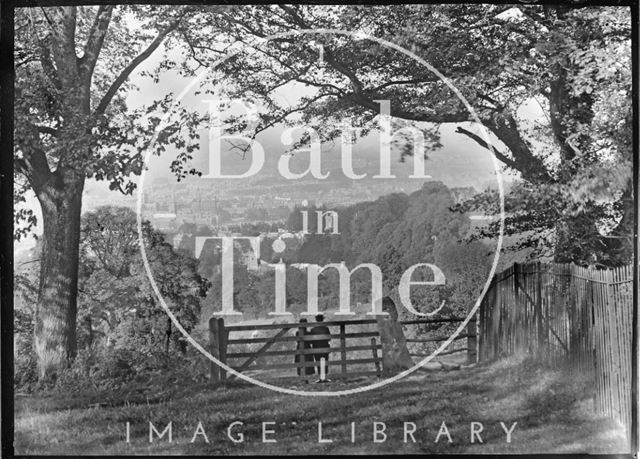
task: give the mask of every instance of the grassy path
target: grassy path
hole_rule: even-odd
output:
[[[88,400],[81,397],[55,398],[18,397],[16,401],[16,432],[15,447],[18,454],[294,454],[459,453],[621,453],[626,451],[622,429],[614,421],[592,415],[587,381],[556,371],[538,369],[528,362],[507,362],[448,372],[420,372],[396,384],[348,397],[297,397],[276,393],[239,382],[234,387],[208,390],[203,387],[181,387],[181,381],[174,382],[183,392],[163,402],[87,408]],[[169,443],[166,437],[149,444],[149,420],[161,432],[171,420],[173,441]],[[482,443],[470,441],[471,422],[482,423]],[[375,443],[373,432],[375,422],[385,424],[386,441]],[[236,420],[245,424],[231,428],[234,438],[243,433],[245,442],[235,443],[227,437],[227,427]],[[349,387],[349,383],[335,383],[315,386],[334,390]],[[266,439],[276,439],[275,443],[262,443],[263,423],[268,421]],[[517,422],[508,444],[501,421],[508,429]],[[209,444],[201,434],[191,443],[200,421]],[[333,442],[318,443],[318,422],[322,423],[322,437]],[[135,398],[139,401],[154,397],[155,393],[138,393]],[[452,441],[444,434],[435,442],[444,421]],[[126,422],[130,422],[131,443],[125,443]],[[413,425],[404,423],[415,423],[415,433],[406,437],[404,430],[413,431]],[[352,422],[355,430],[355,443],[351,441]]]

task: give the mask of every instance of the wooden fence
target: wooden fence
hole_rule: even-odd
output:
[[[366,376],[381,376],[383,372],[381,351],[382,347],[376,319],[369,319],[317,322],[310,322],[303,325],[308,329],[320,324],[330,328],[331,347],[327,350],[307,349],[299,349],[297,345],[301,338],[293,335],[300,327],[300,322],[286,323],[243,325],[225,325],[223,318],[212,318],[209,322],[209,332],[210,352],[215,357],[238,372],[278,370],[277,376],[294,376],[298,368],[317,367],[318,363],[302,358],[297,362],[293,361],[295,356],[329,352],[330,356],[328,361],[330,378],[336,379]],[[456,340],[467,339],[467,346],[441,354],[466,351],[470,361],[475,362],[477,353],[476,326],[474,318],[469,324],[467,332],[458,336]],[[432,325],[461,322],[464,318],[450,318],[410,320],[401,322],[404,328],[411,325],[428,324]],[[234,377],[212,362],[211,367],[211,378],[214,383],[224,382]],[[407,338],[407,343],[442,342],[448,336],[421,338]],[[312,341],[325,338],[306,334],[303,341]],[[258,333],[276,331],[274,335],[256,336]],[[236,337],[243,333],[252,332],[250,337]],[[273,361],[282,357],[287,361]],[[412,356],[423,356],[413,352]]]
[[[633,282],[633,266],[607,270],[588,269],[571,264],[552,264],[530,263],[516,264],[495,276],[479,310],[479,360],[483,361],[516,354],[529,354],[560,364],[568,364],[571,369],[593,374],[595,382],[594,393],[594,405],[597,412],[615,418],[624,425],[627,431],[627,438],[631,438],[632,342]]]

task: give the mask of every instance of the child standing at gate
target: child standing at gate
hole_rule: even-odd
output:
[[[305,337],[308,333],[305,326],[300,326],[298,330],[295,334],[297,338],[297,344],[296,351],[311,349],[311,344]],[[306,353],[301,353],[297,352],[294,357],[294,361],[296,364],[302,361],[306,363],[313,362],[313,355]],[[298,376],[314,374],[314,366],[306,366],[304,367],[297,367],[297,372]],[[307,323],[307,319],[302,318],[299,322],[303,324]],[[307,384],[308,380],[306,380]]]
[[[317,371],[320,378],[317,382],[327,382],[331,381],[325,376],[328,374],[328,366],[330,343],[330,329],[325,325],[318,325],[310,329],[310,334],[314,336],[314,340],[312,342],[312,347],[314,350],[313,357],[317,365]],[[315,316],[316,322],[323,322],[325,317],[321,314]]]

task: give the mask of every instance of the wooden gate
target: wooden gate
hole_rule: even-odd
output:
[[[289,323],[225,325],[223,318],[212,318],[209,323],[210,337],[210,351],[212,355],[237,372],[258,371],[268,375],[271,370],[277,370],[276,376],[296,377],[299,368],[314,367],[318,373],[318,364],[310,359],[306,360],[303,356],[329,352],[328,371],[330,379],[339,379],[366,376],[381,376],[383,371],[381,351],[382,347],[376,319],[312,322],[302,324],[308,329],[318,325],[328,326],[330,333],[330,347],[326,349],[305,349],[297,344],[304,340],[310,342],[324,338],[306,334],[303,338],[294,335],[301,326],[298,322]],[[457,340],[467,339],[467,347],[454,349],[440,354],[445,355],[458,352],[467,352],[467,361],[475,362],[477,354],[475,320],[471,320],[466,332],[455,338]],[[436,325],[440,324],[462,322],[465,318],[443,318],[402,321],[403,326],[426,324]],[[224,382],[233,378],[234,374],[228,375],[226,371],[212,362],[211,367],[211,378],[214,383]],[[441,342],[447,340],[447,336],[423,338],[407,338],[410,350],[413,343]],[[412,352],[413,357],[426,356],[422,353]],[[296,355],[300,356],[299,361],[295,361]],[[302,370],[302,377],[307,377]]]

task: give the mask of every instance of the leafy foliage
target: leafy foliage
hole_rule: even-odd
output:
[[[61,372],[55,382],[58,387],[77,388],[77,384],[92,386],[106,384],[122,384],[141,374],[156,370],[185,357],[186,347],[179,333],[173,331],[171,322],[159,304],[149,282],[140,253],[135,213],[127,208],[104,206],[83,216],[78,327],[79,357],[69,368]],[[210,284],[197,273],[197,260],[174,250],[146,220],[143,224],[144,243],[150,268],[168,306],[186,330],[192,330],[198,321],[202,302]],[[16,320],[15,324],[16,346],[16,383],[18,387],[33,388],[37,378],[35,356],[33,347],[34,313],[37,291],[35,284],[39,269],[38,259],[27,263],[16,276]]]
[[[85,214],[83,220],[82,264],[83,268],[80,286],[80,323],[84,323],[85,339],[89,346],[93,345],[95,335],[102,336],[106,344],[133,349],[169,349],[169,340],[182,349],[179,334],[172,334],[170,321],[159,304],[148,280],[139,249],[135,213],[127,208],[115,208],[106,206]],[[201,300],[206,294],[208,283],[197,272],[197,261],[183,253],[177,252],[164,239],[163,235],[144,222],[143,231],[148,263],[157,286],[170,309],[185,329],[191,330],[198,321]]]
[[[481,242],[467,243],[463,240],[469,230],[469,223],[466,217],[450,210],[453,200],[451,192],[439,182],[428,182],[420,190],[410,195],[396,194],[384,196],[373,202],[362,203],[339,209],[340,234],[307,234],[297,247],[291,239],[286,239],[288,246],[295,247],[278,254],[261,253],[262,261],[275,262],[281,259],[287,264],[286,282],[288,310],[295,313],[306,309],[307,301],[306,270],[294,267],[298,263],[312,263],[320,265],[344,262],[350,270],[360,263],[373,263],[379,266],[383,274],[383,287],[387,294],[396,295],[400,277],[411,265],[430,262],[441,268],[447,278],[447,286],[431,288],[412,288],[411,299],[421,313],[433,311],[445,300],[446,306],[442,312],[446,314],[465,314],[470,304],[474,303],[487,276],[491,250]],[[239,262],[234,267],[234,308],[250,316],[264,318],[266,313],[274,310],[274,273],[271,267],[252,272]],[[335,311],[339,303],[338,273],[329,269],[320,274],[318,286],[319,308]],[[371,278],[366,268],[354,272],[351,281],[351,303],[355,311],[357,302],[365,305],[359,313],[368,308],[371,301]],[[218,270],[213,276],[207,302],[212,306],[211,313],[221,310],[222,273]],[[295,208],[289,220],[291,231],[299,230],[299,209]],[[416,271],[414,281],[426,275]],[[262,245],[270,246],[272,240],[266,239]]]
[[[293,124],[303,122],[311,126],[324,141],[338,138],[345,119],[363,135],[377,127],[378,100],[389,100],[396,129],[408,125],[424,130],[430,148],[439,148],[438,126],[443,123],[458,123],[457,132],[493,152],[506,168],[517,173],[525,181],[508,198],[516,206],[508,208],[507,234],[523,234],[524,245],[538,247],[540,252],[552,253],[557,260],[590,264],[613,265],[627,262],[631,252],[632,193],[631,172],[631,66],[629,9],[620,7],[593,7],[574,9],[565,6],[529,5],[475,5],[314,6],[285,5],[241,6],[215,16],[221,42],[238,54],[217,68],[228,77],[227,96],[255,101],[265,109],[250,127],[239,117],[229,118],[229,131],[249,128],[256,134],[278,123]],[[440,79],[409,56],[366,38],[370,36],[386,39],[416,53],[445,74],[470,103],[497,146],[486,145],[469,111]],[[276,96],[281,87],[303,87],[306,94],[295,101],[280,102]],[[496,195],[490,192],[459,209],[488,210],[478,204],[490,198],[495,213]],[[547,121],[528,119],[522,110],[537,104]],[[356,36],[302,32],[322,28],[354,32]],[[291,152],[311,141],[308,131],[291,146]],[[496,225],[484,233],[496,236]],[[412,149],[401,147],[401,158]],[[319,60],[319,46],[323,46],[323,59]]]

